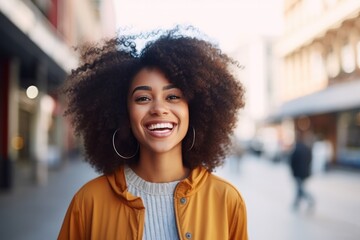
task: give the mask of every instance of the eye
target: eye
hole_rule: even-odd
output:
[[[139,103],[143,102],[147,102],[151,100],[149,97],[145,96],[140,96],[135,98],[135,102]]]
[[[177,95],[171,94],[173,95],[169,95],[167,98],[167,100],[168,100],[172,101],[181,99],[181,97]]]

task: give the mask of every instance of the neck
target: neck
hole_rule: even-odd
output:
[[[182,158],[181,149],[179,150],[170,152],[162,153],[150,153],[145,150],[140,150],[140,158],[138,164],[131,167],[136,174],[146,181],[150,182],[161,183],[170,182],[180,180],[186,178],[190,170],[183,166]]]

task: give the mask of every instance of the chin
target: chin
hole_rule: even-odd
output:
[[[173,151],[177,151],[178,146],[170,145],[164,146],[164,144],[160,144],[163,146],[149,146],[149,150],[154,153],[160,154],[169,153]],[[180,153],[181,151],[181,145],[180,147]]]

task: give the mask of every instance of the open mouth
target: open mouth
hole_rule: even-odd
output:
[[[174,125],[175,124],[167,122],[169,123],[155,123],[147,125],[147,129],[153,132],[162,132],[171,131],[174,127]]]

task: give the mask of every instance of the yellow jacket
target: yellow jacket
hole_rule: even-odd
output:
[[[123,167],[113,174],[99,177],[85,184],[76,194],[71,202],[62,225],[58,239],[78,240],[83,239],[133,239],[142,240],[145,215],[145,209],[141,199],[130,194],[127,190]],[[179,238],[183,240],[208,240],[212,239],[219,240],[231,239],[238,240],[248,240],[246,210],[244,202],[238,191],[230,184],[218,177],[210,173],[205,169],[200,167],[193,170],[189,177],[180,182],[177,186],[174,195],[174,205]]]

